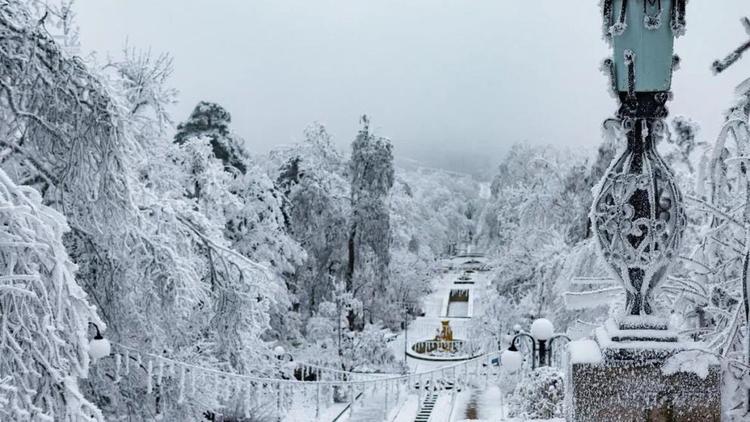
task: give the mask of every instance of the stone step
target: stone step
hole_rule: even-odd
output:
[[[431,394],[426,396],[421,405],[418,413],[414,421],[415,422],[428,422],[430,418],[436,402],[438,397],[437,394]]]

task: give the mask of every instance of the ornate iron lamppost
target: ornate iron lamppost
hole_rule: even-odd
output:
[[[677,333],[668,329],[667,318],[658,314],[653,294],[678,253],[686,223],[681,195],[671,171],[656,151],[655,144],[665,133],[666,103],[670,98],[672,71],[678,60],[673,54],[674,39],[685,31],[685,0],[603,0],[604,31],[613,49],[613,56],[605,62],[611,77],[613,90],[619,101],[618,118],[627,141],[626,148],[613,162],[598,186],[590,216],[601,254],[626,291],[625,313],[596,331],[594,340],[583,339],[568,348],[566,391],[566,421],[586,422],[616,420],[641,421],[674,420],[719,421],[721,414],[721,365],[708,365],[708,375],[698,376],[688,369],[669,374],[662,370],[668,360],[685,350],[700,349],[700,345],[678,340]]]
[[[627,148],[612,164],[600,183],[591,211],[592,225],[603,256],[617,279],[621,281],[626,291],[626,313],[619,321],[619,329],[643,328],[650,329],[667,329],[666,319],[656,317],[653,301],[654,290],[661,281],[678,251],[686,223],[681,194],[670,170],[656,150],[655,144],[665,131],[664,119],[669,115],[665,104],[671,97],[671,76],[678,59],[673,53],[674,38],[685,31],[685,0],[604,0],[604,31],[613,48],[613,58],[605,60],[612,82],[612,89],[618,98],[620,106],[617,115],[627,139]]]

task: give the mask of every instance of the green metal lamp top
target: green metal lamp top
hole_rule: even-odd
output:
[[[623,92],[631,90],[630,84],[634,83],[634,92],[658,92],[670,90],[673,65],[674,38],[684,33],[684,14],[685,0],[604,0],[605,36],[612,41],[614,56],[614,74],[616,90]],[[634,75],[628,76],[632,65]]]

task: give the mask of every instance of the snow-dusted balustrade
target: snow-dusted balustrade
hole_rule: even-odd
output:
[[[156,400],[164,395],[175,395],[177,403],[185,403],[200,397],[212,397],[226,409],[243,408],[246,416],[259,413],[272,414],[280,417],[293,407],[303,405],[315,410],[315,419],[319,417],[324,409],[336,403],[348,403],[350,407],[365,400],[379,400],[385,412],[397,405],[409,394],[418,394],[420,404],[425,394],[474,385],[486,385],[499,374],[497,366],[497,353],[491,353],[429,371],[410,374],[369,374],[344,371],[312,364],[292,362],[294,369],[290,375],[288,368],[279,368],[280,376],[276,378],[232,373],[213,368],[196,365],[159,355],[140,351],[114,342],[108,365],[103,367],[94,366],[92,371],[112,369],[111,382],[118,383],[126,376],[137,376],[143,380],[147,400]],[[222,409],[209,409],[217,413]],[[300,379],[294,378],[296,372]]]

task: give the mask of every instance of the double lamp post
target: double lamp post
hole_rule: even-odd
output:
[[[529,332],[526,332],[518,330],[510,342],[510,347],[501,353],[501,365],[511,372],[515,372],[522,368],[523,364],[524,358],[518,347],[523,339],[528,340],[531,345],[532,359],[532,369],[545,366],[550,366],[552,362],[552,347],[556,340],[562,339],[566,341],[571,341],[567,335],[554,332],[554,327],[551,321],[544,318],[540,318],[533,321]]]

